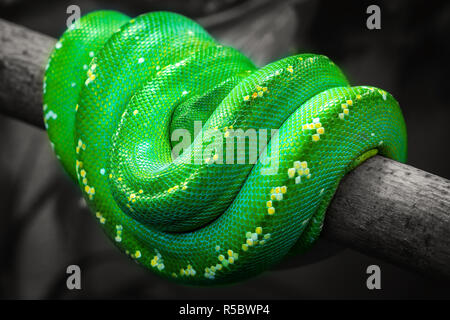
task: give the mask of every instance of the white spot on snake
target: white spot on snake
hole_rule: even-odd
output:
[[[116,225],[116,235],[115,240],[116,242],[120,242],[122,241],[122,237],[123,227],[122,225]]]
[[[55,46],[56,49],[60,49],[62,47],[62,43],[61,42],[57,42]]]
[[[138,59],[138,63],[140,64],[144,62],[145,59],[141,57],[141,58]]]
[[[57,118],[57,114],[50,110],[45,116],[45,120],[48,121],[46,120],[52,119],[56,120]]]
[[[90,51],[89,54],[90,57],[94,57],[94,52],[92,51]]]
[[[100,169],[100,174],[103,175],[105,174],[105,169],[103,168]]]

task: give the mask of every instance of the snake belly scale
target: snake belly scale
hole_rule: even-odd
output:
[[[400,161],[406,160],[406,128],[399,106],[393,97],[384,90],[367,86],[352,87],[338,67],[324,55],[304,54],[288,57],[259,68],[237,50],[219,44],[195,22],[176,13],[156,12],[142,15],[133,19],[115,11],[97,11],[82,17],[67,30],[56,44],[47,64],[44,81],[44,121],[54,152],[68,174],[79,186],[89,206],[108,236],[124,253],[158,275],[184,284],[211,285],[235,282],[254,276],[271,267],[287,255],[298,254],[310,248],[320,234],[326,210],[343,175],[376,153]],[[228,136],[237,130],[276,130],[276,142],[272,135],[257,161],[223,164],[216,161],[226,153],[214,153],[198,162],[190,161],[199,149],[202,153],[222,134],[224,147]],[[193,134],[193,139],[177,158],[172,155],[174,144],[170,137],[182,128]],[[275,162],[276,170],[268,175],[264,170]],[[194,122],[202,122],[200,132],[194,132]]]

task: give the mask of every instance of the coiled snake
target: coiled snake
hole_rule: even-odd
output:
[[[392,96],[383,90],[368,86],[351,87],[340,69],[324,55],[302,54],[286,58],[259,69],[247,58],[235,49],[218,44],[207,32],[190,19],[174,13],[156,12],[142,15],[133,19],[114,11],[97,11],[82,17],[67,30],[56,44],[47,65],[44,82],[44,114],[47,131],[56,155],[72,179],[78,183],[90,207],[107,234],[118,247],[133,259],[161,276],[188,284],[210,285],[233,282],[253,276],[269,268],[288,255],[304,252],[314,243],[321,230],[326,209],[343,175],[376,152],[402,162],[406,157],[406,129],[399,106]],[[178,156],[171,151],[184,142]],[[250,160],[257,144],[257,161]],[[249,141],[257,133],[258,143]],[[268,142],[264,144],[264,132]]]

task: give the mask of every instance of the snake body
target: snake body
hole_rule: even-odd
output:
[[[123,252],[158,275],[186,284],[210,285],[234,282],[254,276],[268,269],[288,255],[301,253],[311,247],[319,235],[327,208],[343,175],[376,153],[403,162],[406,157],[406,127],[398,104],[387,91],[368,86],[352,87],[338,67],[325,56],[310,54],[293,55],[259,69],[237,50],[219,44],[201,27],[186,17],[170,12],[154,12],[132,19],[115,11],[97,11],[82,17],[66,31],[56,44],[47,64],[44,82],[44,115],[47,131],[56,155],[71,178],[78,183],[88,204],[108,236]],[[237,143],[227,150],[227,141],[239,130],[261,132],[276,129],[258,155],[257,161],[236,161],[232,164],[219,162],[237,151]],[[171,153],[176,144],[170,137],[184,128],[193,137],[177,158]],[[195,121],[202,123],[201,130],[195,130]],[[249,142],[244,149],[249,153],[252,149]],[[223,152],[211,145],[223,147]]]

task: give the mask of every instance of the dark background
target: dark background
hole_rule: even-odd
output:
[[[58,299],[97,298],[147,298],[151,299],[174,298],[286,298],[290,299],[325,298],[450,298],[450,283],[413,273],[348,249],[336,249],[336,245],[321,241],[308,257],[334,254],[314,263],[289,268],[283,267],[241,284],[218,288],[193,288],[170,283],[141,268],[119,252],[106,238],[86,207],[76,187],[65,175],[51,152],[45,132],[31,126],[0,115],[0,298],[54,298]],[[327,55],[341,67],[354,85],[373,85],[389,91],[400,103],[407,123],[409,144],[408,164],[450,179],[448,142],[449,138],[449,67],[450,3],[443,1],[283,1],[249,1],[239,0],[217,1],[188,0],[180,1],[62,1],[0,0],[0,17],[57,38],[65,30],[67,5],[78,4],[83,14],[96,9],[117,9],[132,16],[148,11],[165,9],[183,13],[197,20],[222,42],[239,48],[262,65],[281,57],[300,52],[313,52]],[[71,264],[78,264],[82,271],[82,291],[66,290],[66,267]],[[370,291],[366,288],[366,267],[372,264],[380,265],[382,273],[382,290]],[[381,7],[381,30],[367,30],[366,25],[366,7],[375,3]]]

